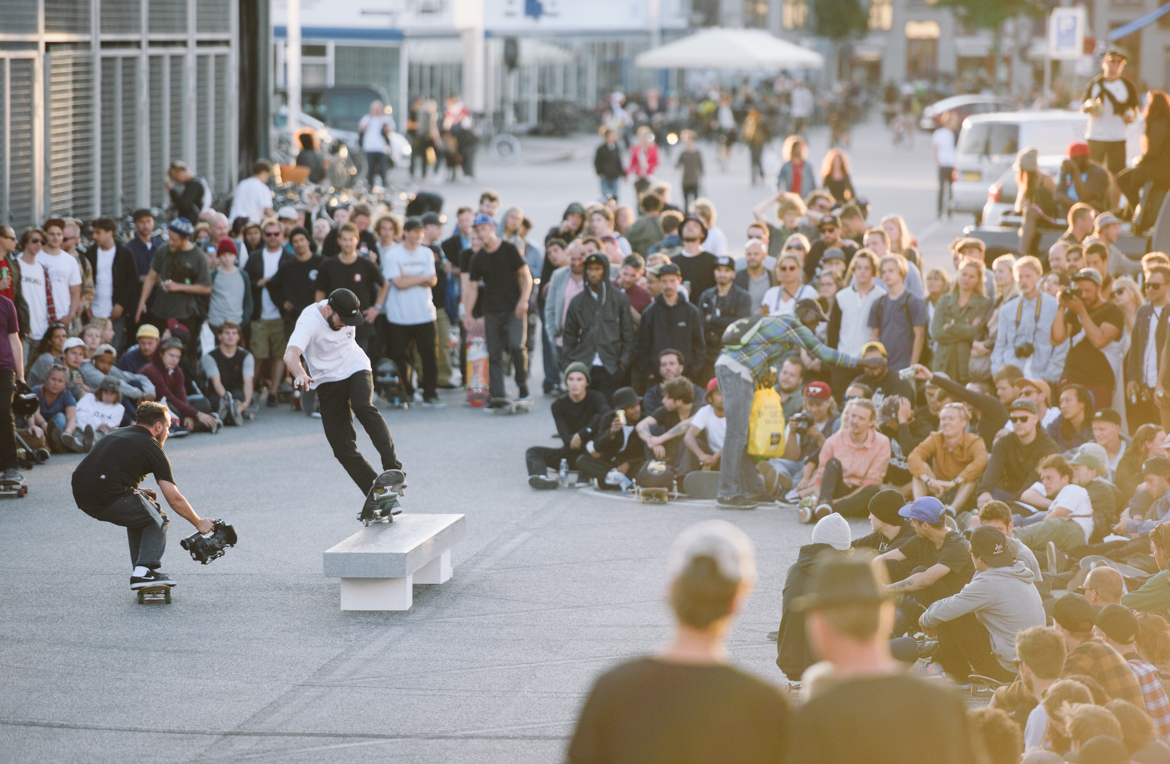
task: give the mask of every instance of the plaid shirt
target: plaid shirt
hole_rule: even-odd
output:
[[[1155,725],[1158,737],[1165,742],[1170,734],[1170,699],[1167,695],[1158,674],[1157,668],[1150,663],[1142,659],[1135,653],[1130,653],[1125,656],[1132,671],[1138,679],[1144,701],[1144,707]]]
[[[1089,639],[1067,654],[1063,672],[1064,677],[1083,674],[1092,677],[1100,684],[1110,699],[1121,699],[1129,702],[1140,708],[1145,708],[1142,691],[1137,678],[1125,659],[1115,650],[1097,639]]]
[[[852,368],[856,367],[857,359],[826,346],[793,314],[762,316],[760,326],[744,347],[737,349],[723,349],[722,353],[749,370],[755,382],[761,382],[769,367],[778,366],[782,360],[795,350],[804,349],[813,357],[825,363]]]

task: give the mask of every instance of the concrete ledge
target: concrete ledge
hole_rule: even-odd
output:
[[[464,514],[413,514],[403,513],[387,524],[372,524],[324,552],[323,567],[325,577],[346,578],[403,578],[412,574],[438,557],[463,538],[465,533]]]

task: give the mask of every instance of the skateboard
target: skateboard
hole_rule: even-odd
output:
[[[533,403],[531,400],[523,401],[518,400],[514,401],[506,398],[493,398],[489,400],[493,413],[498,415],[528,413],[531,411]]]
[[[357,517],[367,527],[373,522],[389,523],[393,522],[393,515],[401,513],[400,504],[401,498],[407,486],[404,473],[396,468],[382,472],[375,480],[366,497],[361,511]]]
[[[490,396],[489,389],[488,356],[485,336],[476,334],[468,336],[467,351],[467,366],[465,374],[468,404],[474,407],[481,408],[487,405]]]
[[[1126,564],[1117,562],[1104,556],[1098,555],[1088,555],[1080,560],[1079,567],[1085,570],[1089,570],[1100,565],[1105,565],[1116,570],[1124,577],[1144,581],[1150,578],[1151,574]]]
[[[14,496],[18,498],[24,498],[28,492],[28,487],[22,478],[14,481],[0,480],[0,496]]]
[[[654,488],[637,486],[635,489],[641,503],[664,504],[668,503],[670,495],[670,489],[664,488]]]
[[[719,471],[700,470],[688,473],[684,478],[683,486],[685,494],[691,499],[712,500],[717,498],[719,483]]]
[[[992,678],[972,673],[969,677],[972,695],[978,697],[984,697],[993,695],[996,690],[1004,686],[1005,683]]]
[[[160,585],[147,586],[137,590],[137,600],[138,604],[172,604],[171,590],[172,586]]]

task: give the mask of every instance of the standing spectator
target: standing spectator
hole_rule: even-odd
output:
[[[389,287],[380,269],[371,259],[358,256],[359,231],[354,223],[345,223],[339,227],[337,240],[340,251],[337,257],[326,257],[319,268],[315,286],[315,302],[319,303],[338,289],[349,289],[357,298],[364,320],[355,327],[355,341],[364,352],[372,363],[375,354],[373,344],[376,337],[375,320],[383,305]]]
[[[453,93],[448,96],[443,121],[443,130],[451,135],[455,140],[457,152],[461,159],[461,166],[464,176],[468,178],[474,178],[474,163],[476,151],[476,137],[473,131],[473,122],[470,112],[458,94]]]
[[[1170,132],[1170,96],[1163,90],[1151,90],[1147,97],[1147,103],[1143,114],[1145,126],[1145,145],[1142,155],[1133,168],[1122,170],[1117,177],[1117,183],[1127,202],[1126,215],[1133,220],[1133,234],[1139,235],[1150,227],[1156,218],[1159,208],[1154,201],[1160,192],[1163,196],[1170,186]],[[1140,193],[1147,183],[1153,183],[1145,205],[1149,218],[1145,212],[1140,219],[1133,219],[1135,210],[1138,206]]]
[[[1098,613],[1096,619],[1096,631],[1107,645],[1123,656],[1138,680],[1142,692],[1144,709],[1153,723],[1158,738],[1165,739],[1170,733],[1170,701],[1159,677],[1158,669],[1138,654],[1135,643],[1140,629],[1138,619],[1131,610],[1119,604],[1106,604]],[[1114,703],[1126,701],[1110,701]]]
[[[735,274],[734,281],[735,286],[747,292],[751,301],[751,315],[762,315],[762,306],[765,294],[776,284],[775,277],[765,266],[769,246],[764,241],[757,239],[749,239],[745,245],[745,255],[746,267]]]
[[[207,256],[192,245],[193,227],[185,218],[178,218],[168,226],[169,244],[157,251],[146,279],[143,284],[135,316],[136,321],[153,324],[161,329],[167,326],[168,319],[174,319],[187,327],[190,333],[187,350],[189,359],[197,359],[199,337],[203,319],[200,314],[202,299],[211,292],[211,279]],[[153,294],[153,302],[148,315],[147,302]]]
[[[626,236],[633,251],[644,258],[652,247],[663,239],[663,232],[659,218],[662,208],[662,200],[657,194],[647,193],[641,197],[639,204],[642,214],[630,227],[626,232]]]
[[[1087,137],[1093,162],[1104,165],[1115,176],[1126,168],[1125,149],[1127,126],[1137,118],[1137,113],[1141,106],[1137,90],[1133,83],[1121,76],[1127,62],[1127,55],[1119,48],[1110,46],[1102,60],[1102,73],[1090,80],[1082,97],[1081,110],[1089,114]]]
[[[630,150],[630,158],[627,173],[635,177],[634,185],[636,193],[639,198],[649,189],[653,175],[659,164],[658,148],[654,141],[653,133],[647,125],[639,127],[636,134],[638,141]],[[617,199],[615,194],[612,198]]]
[[[7,341],[0,343],[0,468],[6,481],[23,481],[18,470],[15,423],[12,410],[12,403],[17,384],[25,382],[24,356],[16,307],[7,297],[0,296],[0,326]],[[12,229],[5,227],[0,233],[11,233]]]
[[[121,348],[125,334],[127,319],[133,311],[141,288],[133,255],[129,249],[115,240],[117,225],[113,218],[101,217],[92,222],[94,245],[85,253],[94,274],[95,295],[91,310],[94,317],[107,319],[111,322],[115,347]]]
[[[779,192],[794,192],[803,199],[816,190],[817,186],[813,168],[806,162],[807,143],[798,135],[790,135],[783,144],[782,155],[784,162],[779,172],[777,186]]]
[[[251,349],[262,367],[267,360],[269,373],[267,403],[270,408],[278,405],[278,389],[285,377],[285,369],[283,361],[287,338],[283,318],[278,305],[267,288],[270,281],[285,264],[296,258],[284,249],[283,232],[278,220],[270,218],[264,221],[262,228],[265,246],[263,250],[250,258],[246,270],[252,293],[252,312],[246,319],[251,322]]]
[[[437,389],[453,389],[452,378],[453,371],[450,352],[451,336],[451,315],[448,309],[448,295],[452,281],[451,272],[452,264],[441,249],[441,242],[443,218],[437,213],[432,211],[422,215],[423,233],[422,243],[432,251],[436,274],[436,282],[431,289],[431,296],[436,312],[435,324],[437,372]]]
[[[1117,382],[1113,369],[1120,365],[1122,353],[1122,335],[1125,323],[1122,310],[1101,297],[1102,275],[1092,268],[1084,268],[1075,275],[1074,282],[1080,296],[1070,291],[1061,294],[1061,309],[1056,313],[1051,332],[1051,340],[1054,345],[1071,338],[1071,346],[1065,362],[1062,384],[1080,384],[1089,389],[1098,405],[1106,407],[1113,401],[1113,389]]]
[[[173,207],[180,217],[193,221],[199,220],[204,212],[211,208],[211,194],[205,178],[196,176],[186,163],[178,160],[170,162],[165,182]]]
[[[702,371],[707,358],[707,351],[703,334],[703,323],[702,314],[697,306],[682,298],[678,291],[682,280],[678,265],[672,263],[661,266],[658,276],[662,283],[662,291],[643,313],[639,326],[637,349],[635,356],[638,367],[638,379],[647,385],[660,381],[649,366],[665,349],[680,349],[683,354],[683,366],[696,372]]]
[[[618,277],[612,284],[624,292],[629,302],[636,332],[641,319],[641,315],[654,299],[647,288],[641,285],[644,271],[643,261],[641,257],[635,254],[626,257],[622,262]]]
[[[709,234],[706,222],[699,216],[693,215],[686,218],[682,224],[680,231],[683,247],[681,252],[672,257],[671,261],[678,269],[682,285],[686,285],[691,303],[697,305],[702,293],[715,285],[714,270],[716,255],[703,249],[703,243]]]
[[[441,408],[445,406],[437,397],[437,370],[435,326],[436,312],[431,290],[437,283],[434,253],[429,247],[422,245],[424,226],[420,219],[412,217],[405,220],[403,241],[383,254],[382,273],[391,287],[385,298],[384,317],[381,322],[383,341],[389,355],[397,364],[404,389],[408,397],[415,397],[410,347],[414,343],[421,360],[422,367],[419,379],[425,408]]]
[[[78,248],[80,241],[81,222],[74,218],[65,218],[61,248],[63,252],[74,260],[81,276],[80,295],[74,318],[69,325],[71,333],[79,335],[84,325],[92,316],[90,309],[94,298],[94,286],[93,271],[88,260]]]
[[[801,221],[809,211],[802,199],[794,193],[785,191],[764,200],[752,210],[755,221],[766,227],[768,238],[768,255],[774,258],[780,254],[784,245],[793,234],[801,234],[812,238],[816,238],[816,232],[811,225],[802,225]],[[775,215],[779,226],[774,225],[766,217],[767,210],[774,204],[776,205]]]
[[[1044,380],[1052,384],[1058,383],[1063,373],[1067,344],[1052,345],[1051,326],[1060,307],[1059,301],[1038,289],[1043,269],[1036,257],[1024,256],[1015,262],[1015,273],[1020,294],[1004,302],[1000,308],[996,341],[991,353],[991,369],[1000,369],[1009,364],[1018,366],[1027,378]]]
[[[844,416],[842,429],[825,440],[818,458],[819,465],[811,487],[805,491],[806,495],[818,497],[816,507],[801,506],[798,519],[803,523],[817,521],[834,512],[850,517],[867,517],[869,501],[879,492],[891,455],[890,439],[876,430],[877,411],[871,402],[861,399],[850,403]]]
[[[744,533],[726,521],[712,520],[690,526],[675,541],[670,552],[670,602],[677,624],[673,642],[657,657],[638,659],[610,670],[597,680],[586,699],[568,749],[567,760],[571,764],[632,760],[676,763],[726,760],[749,764],[782,761],[789,736],[787,703],[776,689],[727,665],[724,641],[734,616],[752,589],[756,578],[753,545]]]
[[[962,264],[952,289],[939,300],[931,327],[931,335],[936,343],[932,363],[933,370],[945,372],[951,378],[963,384],[968,381],[972,343],[984,328],[983,323],[992,302],[983,293],[983,268],[980,263],[969,260]]]
[[[400,227],[397,219],[390,214],[379,218],[376,230],[369,230],[372,219],[372,212],[369,206],[363,203],[354,205],[348,222],[354,225],[358,233],[359,240],[357,247],[358,254],[364,257],[369,257],[370,253],[379,253],[379,239],[376,233],[380,235],[382,227],[388,224],[395,229]],[[340,251],[339,240],[341,225],[337,226],[327,235],[320,254],[327,258],[336,257]],[[392,237],[396,239],[399,231],[395,230]]]
[[[850,285],[837,292],[830,310],[827,336],[829,345],[848,355],[856,356],[861,355],[866,345],[872,341],[872,332],[868,324],[874,305],[885,296],[885,292],[877,287],[875,280],[878,272],[877,260],[869,250],[862,250],[855,255],[849,267],[846,280]],[[831,385],[833,389],[842,392],[855,374],[849,369],[834,368],[832,372]]]
[[[625,293],[608,283],[607,276],[609,264],[604,255],[596,253],[585,259],[586,290],[574,297],[568,308],[563,333],[564,346],[560,358],[566,365],[578,363],[591,367],[589,375],[591,387],[605,396],[608,402],[617,389],[624,386],[626,377],[633,360],[635,338],[632,315]]]
[[[36,261],[43,267],[46,280],[46,304],[50,323],[62,323],[68,327],[79,314],[82,308],[81,291],[82,280],[78,260],[60,247],[64,241],[65,220],[55,218],[47,221],[43,228],[44,246],[36,256]]]
[[[239,182],[235,191],[229,218],[235,220],[241,217],[251,221],[259,221],[275,216],[272,190],[267,185],[272,172],[272,163],[266,159],[259,159],[253,163],[251,176]]]
[[[253,295],[249,275],[236,266],[236,246],[230,238],[224,237],[219,242],[217,248],[218,265],[211,273],[212,290],[209,299],[207,321],[214,334],[218,337],[221,325],[229,321],[238,325],[251,320],[253,309]]]
[[[683,130],[681,134],[684,145],[684,149],[680,154],[675,166],[682,169],[681,185],[683,190],[684,214],[690,214],[692,202],[699,197],[704,174],[702,155],[696,145],[696,137],[693,130]]]
[[[1170,268],[1158,264],[1150,270],[1142,286],[1147,298],[1138,308],[1126,366],[1127,421],[1133,431],[1144,423],[1160,423],[1161,395],[1156,395],[1156,391],[1164,390],[1160,372],[1163,367],[1163,352],[1166,342],[1170,300]]]
[[[580,242],[575,241],[567,247],[567,264],[556,269],[549,280],[545,291],[545,307],[543,317],[543,329],[555,349],[563,345],[563,327],[568,308],[573,298],[584,290],[584,260],[587,255],[601,250],[600,242],[595,237],[588,237]]]
[[[382,101],[375,99],[370,105],[368,114],[363,116],[358,125],[358,132],[362,135],[361,143],[367,162],[367,183],[371,189],[383,186],[385,173],[392,161],[388,163],[391,135],[396,129],[395,123]]]
[[[713,362],[722,347],[722,337],[724,332],[734,321],[751,316],[751,298],[748,293],[733,283],[735,279],[735,263],[729,256],[716,257],[715,272],[716,285],[704,291],[700,297],[698,306],[703,317],[709,369],[699,374],[700,378],[710,378],[713,374]]]
[[[829,249],[836,248],[841,250],[847,265],[851,264],[853,258],[860,248],[857,243],[842,236],[842,226],[839,217],[833,212],[822,217],[818,226],[821,235],[810,244],[809,250],[804,259],[804,279],[806,283],[811,283],[820,270],[824,255]]]
[[[528,363],[525,336],[529,294],[532,287],[532,277],[526,262],[512,243],[497,238],[494,221],[487,215],[480,212],[474,219],[473,226],[481,239],[482,247],[471,261],[468,285],[464,295],[465,305],[474,306],[479,295],[479,282],[483,281],[483,318],[471,318],[472,330],[485,332],[489,356],[490,396],[497,401],[506,399],[505,375],[511,361],[515,366],[519,399],[527,400],[529,396],[527,381]]]
[[[719,256],[728,255],[728,246],[726,234],[716,226],[717,213],[714,204],[706,198],[700,198],[693,201],[693,213],[702,219],[707,230],[707,234],[702,245],[703,249]]]
[[[762,308],[770,315],[780,315],[794,312],[796,303],[805,299],[816,299],[817,293],[816,288],[801,282],[801,258],[798,252],[787,249],[776,259],[774,274],[777,285],[770,288],[765,294],[762,301]],[[790,241],[788,246],[794,246],[797,242]]]
[[[134,256],[136,268],[140,282],[144,281],[148,273],[156,251],[166,244],[161,238],[154,235],[154,219],[150,209],[137,209],[132,215],[135,232],[126,245]]]
[[[313,252],[311,236],[308,230],[298,226],[290,231],[289,242],[293,246],[294,260],[286,261],[279,267],[275,276],[268,281],[267,289],[272,300],[279,305],[284,318],[285,336],[291,336],[296,320],[304,309],[314,302],[315,294],[315,284],[320,269],[325,262],[324,258]],[[250,317],[251,310],[245,314]]]
[[[1104,167],[1091,161],[1089,145],[1083,142],[1075,141],[1068,145],[1066,152],[1067,156],[1062,162],[1054,194],[1058,205],[1067,210],[1079,202],[1087,204],[1098,212],[1104,212],[1110,208],[1110,174]]]
[[[918,363],[925,341],[925,329],[927,313],[923,300],[908,292],[905,285],[908,264],[904,257],[888,254],[879,261],[880,275],[887,288],[886,295],[874,303],[867,323],[872,330],[872,340],[881,342],[887,351],[890,372],[896,372]]]
[[[23,295],[23,289],[20,257],[16,251],[18,243],[15,231],[11,226],[0,225],[0,269],[5,267],[9,270],[6,278],[0,278],[0,294],[12,300],[17,312],[19,327],[19,332],[23,343],[27,337],[29,329],[29,307]]]
[[[614,235],[621,254],[626,255],[631,254],[632,250],[628,241],[625,237],[615,233],[614,224],[614,216],[610,208],[599,206],[591,209],[589,217],[590,231],[599,241],[604,240],[609,235]]]
[[[619,137],[616,130],[610,128],[605,130],[605,140],[596,151],[594,159],[594,169],[599,178],[601,189],[601,196],[602,200],[611,198],[618,199],[620,182],[625,176],[620,147],[617,142]]]
[[[956,131],[958,119],[954,112],[949,112],[945,117],[942,125],[934,130],[932,134],[932,146],[933,156],[937,169],[938,180],[937,217],[941,219],[945,209],[949,220],[951,213],[949,205],[952,191],[952,177],[956,160]]]
[[[830,193],[837,202],[844,203],[852,201],[856,196],[852,184],[846,155],[838,149],[833,148],[828,151],[822,163],[821,170],[823,188]]]
[[[255,365],[253,355],[239,345],[240,335],[240,325],[230,320],[220,326],[218,345],[201,359],[202,369],[210,388],[207,397],[211,410],[218,412],[219,419],[226,425],[240,426],[244,420],[253,418],[252,402],[254,391]]]
[[[307,179],[309,183],[320,184],[325,180],[329,163],[318,150],[314,134],[310,132],[303,132],[298,137],[300,148],[295,159],[295,166],[309,168],[309,173]]]
[[[1019,231],[1021,254],[1037,255],[1041,230],[1059,230],[1060,209],[1055,198],[1056,181],[1040,170],[1038,148],[1030,146],[1019,151],[1014,166],[1018,191],[1014,211],[1024,219]]]

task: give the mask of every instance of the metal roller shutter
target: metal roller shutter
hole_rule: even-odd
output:
[[[149,57],[149,130],[151,174],[150,193],[151,206],[161,206],[166,196],[164,181],[164,173],[169,159],[166,148],[168,137],[165,123],[166,105],[165,87],[166,83],[165,57],[156,55]]]
[[[196,126],[195,172],[200,175],[205,175],[211,171],[210,134],[212,116],[211,89],[211,56],[201,55],[196,58],[196,112],[194,116]]]
[[[100,189],[100,207],[103,214],[119,215],[123,212],[119,197],[119,189],[117,167],[118,130],[117,87],[118,78],[117,69],[120,59],[112,58],[104,58],[101,62],[101,101],[103,105],[100,116],[101,138],[100,150],[102,158]]]
[[[93,167],[93,138],[92,57],[67,54],[46,56],[48,81],[48,115],[46,155],[48,212],[85,217],[93,214],[96,200]]]
[[[89,34],[91,30],[91,5],[90,0],[44,0],[45,24],[45,33]]]
[[[161,34],[184,35],[188,32],[187,0],[149,0],[148,11],[148,25],[150,34]]]
[[[118,211],[124,214],[136,207],[137,199],[138,173],[138,126],[137,105],[138,79],[138,61],[134,58],[123,58],[121,72],[121,102],[117,106],[121,113],[121,130],[119,138],[121,149],[121,197]]]
[[[228,78],[229,56],[218,54],[215,58],[214,107],[215,119],[213,125],[214,129],[213,144],[213,160],[207,179],[214,195],[225,194],[229,192],[228,183],[230,172],[228,153],[228,121],[230,116],[228,101]]]
[[[9,90],[8,139],[9,158],[8,217],[18,233],[33,223],[33,203],[35,192],[33,157],[34,136],[33,131],[33,98],[35,78],[35,62],[30,59],[10,59],[8,63],[9,72],[8,85]]]
[[[100,29],[102,34],[139,34],[141,30],[141,8],[142,0],[101,0],[100,13]]]
[[[230,0],[199,0],[196,12],[196,32],[201,33],[228,33],[230,29]]]

